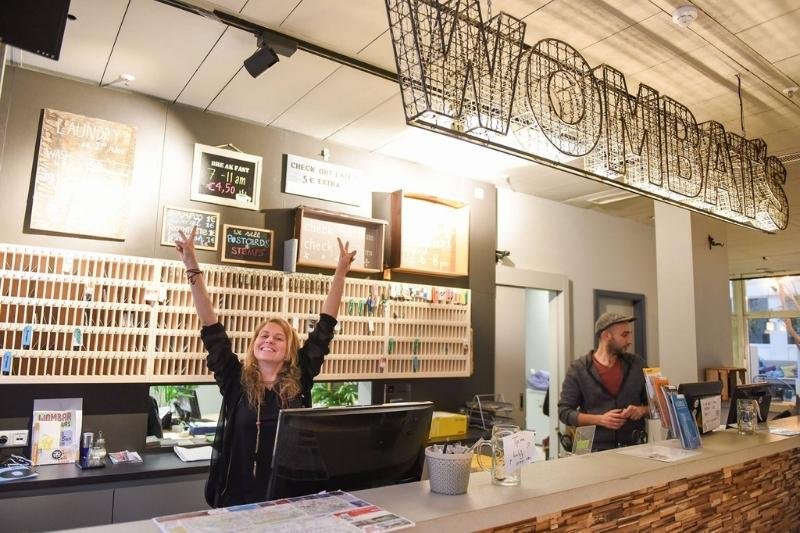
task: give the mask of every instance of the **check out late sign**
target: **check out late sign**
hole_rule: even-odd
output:
[[[283,176],[284,180],[284,192],[309,197],[351,205],[360,206],[364,202],[365,189],[363,185],[363,176],[361,172],[355,169],[331,164],[315,160],[288,154],[284,154]]]

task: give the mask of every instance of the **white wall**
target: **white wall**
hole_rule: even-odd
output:
[[[658,305],[659,329],[660,365],[662,374],[670,379],[671,383],[696,382],[697,362],[695,287],[693,260],[692,224],[691,213],[684,209],[660,202],[655,202],[658,278],[657,282],[660,293]]]
[[[704,381],[704,369],[708,367],[734,366],[729,283],[728,276],[728,245],[709,249],[708,236],[710,235],[718,242],[727,243],[727,230],[731,225],[702,215],[692,213],[692,236],[697,346],[698,377]]]
[[[532,369],[550,371],[549,352],[551,344],[550,333],[550,319],[549,315],[550,299],[549,290],[523,289],[525,293],[526,314],[525,319],[526,326],[524,331],[525,341],[525,380]]]
[[[645,294],[646,299],[647,339],[647,357],[651,365],[656,365],[658,360],[657,335],[657,306],[655,236],[653,227],[628,220],[570,206],[505,189],[498,189],[498,249],[511,251],[510,259],[516,268],[563,274],[570,279],[572,286],[572,346],[567,348],[571,358],[582,355],[593,347],[593,290],[597,289]]]

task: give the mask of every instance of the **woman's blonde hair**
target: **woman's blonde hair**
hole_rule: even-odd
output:
[[[287,407],[290,400],[300,394],[301,390],[300,380],[301,376],[298,353],[299,345],[299,339],[297,333],[285,319],[275,317],[265,320],[254,330],[243,366],[241,378],[243,389],[252,408],[256,409],[262,398],[265,385],[254,353],[256,342],[261,331],[268,323],[276,324],[281,328],[285,336],[287,344],[284,362],[276,377],[273,389],[278,396],[280,407]]]

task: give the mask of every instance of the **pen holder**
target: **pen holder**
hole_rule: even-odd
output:
[[[431,491],[437,493],[451,495],[462,494],[467,491],[471,470],[471,466],[473,453],[443,453],[434,451],[433,446],[428,446],[425,451],[429,474]]]

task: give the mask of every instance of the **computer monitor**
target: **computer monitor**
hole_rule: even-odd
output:
[[[193,420],[200,420],[202,416],[200,411],[199,404],[196,392],[194,390],[178,395],[173,402],[173,404],[178,414],[182,421],[187,422]]]
[[[67,21],[70,0],[4,0],[0,5],[0,41],[24,50],[55,60],[59,60],[63,37]]]
[[[282,410],[279,415],[267,495],[268,500],[304,495],[326,490],[358,490],[418,480],[421,471],[420,460],[429,433],[433,407],[432,402],[411,402],[368,406]]]
[[[767,421],[772,395],[772,389],[770,383],[756,383],[752,384],[747,384],[737,385],[734,390],[732,397],[727,422],[727,426],[732,426],[737,424],[737,400],[742,399],[747,399],[756,400],[759,406],[759,422],[763,422]]]
[[[705,382],[685,383],[678,385],[678,393],[684,395],[688,406],[694,417],[700,431],[702,433],[704,427],[700,400],[707,397],[720,396],[722,389],[722,382],[718,381],[709,381]],[[719,419],[719,416],[714,417]]]

